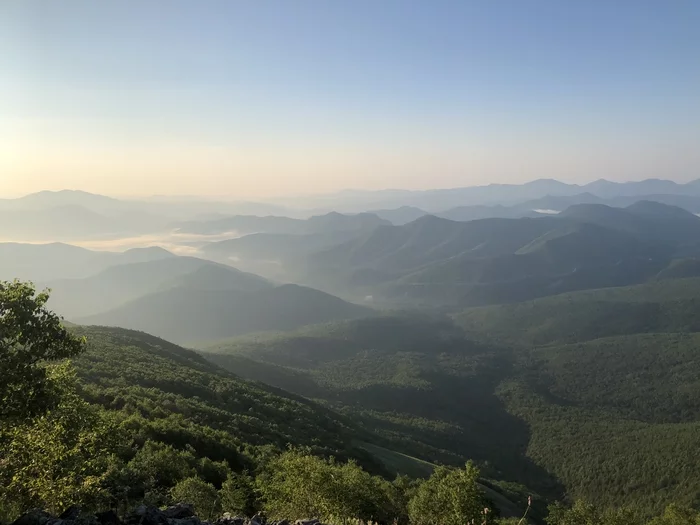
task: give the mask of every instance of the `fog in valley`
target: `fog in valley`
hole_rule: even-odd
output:
[[[178,200],[125,200],[78,191],[43,192],[0,202],[3,214],[0,277],[7,280],[22,278],[52,290],[51,306],[71,322],[113,325],[139,329],[179,342],[213,341],[251,332],[297,326],[344,317],[348,312],[369,313],[369,309],[453,309],[526,300],[577,290],[645,283],[681,270],[682,277],[694,275],[700,244],[695,237],[700,230],[700,184],[652,180],[623,184],[601,181],[581,186],[540,179],[523,185],[496,185],[428,191],[348,192],[272,203],[211,201],[192,198]],[[230,323],[235,311],[258,300],[266,317]],[[283,292],[298,297],[289,303],[295,312],[288,312],[276,301]],[[322,201],[327,208],[302,208]],[[203,318],[217,325],[216,329],[202,325]],[[162,315],[163,308],[184,310]]]

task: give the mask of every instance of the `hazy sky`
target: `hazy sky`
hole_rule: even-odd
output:
[[[700,2],[696,0],[452,0],[249,0],[132,0],[1,0],[0,5],[0,195],[15,195],[43,189],[73,188],[119,195],[159,193],[258,196],[358,188],[423,188],[523,181],[546,176],[580,183],[602,177],[623,180],[657,177],[686,181],[700,176]]]

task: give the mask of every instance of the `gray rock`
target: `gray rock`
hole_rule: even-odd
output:
[[[214,525],[245,525],[246,521],[246,518],[237,516],[233,517],[227,512],[220,518],[214,522]]]
[[[16,519],[11,525],[45,525],[49,520],[54,519],[51,515],[44,511],[39,509],[33,509]]]
[[[248,522],[248,525],[264,525],[265,523],[265,519],[264,517],[259,515],[260,514],[257,514],[251,518]]]
[[[95,518],[100,525],[121,525],[121,522],[118,516],[114,510],[108,510],[110,511],[100,512],[95,514]]]
[[[195,516],[190,517],[180,518],[172,518],[168,519],[169,525],[201,525],[201,522],[199,518]]]
[[[193,505],[184,503],[179,503],[179,504],[169,507],[162,512],[166,518],[178,519],[189,518],[195,516],[195,513]]]
[[[74,525],[75,521],[76,520],[66,520],[58,518],[52,518],[46,522],[46,525]]]
[[[161,510],[153,506],[140,505],[134,512],[127,516],[126,521],[125,519],[127,525],[169,525],[167,518]]]
[[[67,508],[58,518],[62,520],[76,520],[80,515],[81,510],[80,507],[74,505]]]

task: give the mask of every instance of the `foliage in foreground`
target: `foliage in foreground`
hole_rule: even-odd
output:
[[[102,503],[107,495],[103,484],[113,464],[113,451],[118,448],[118,436],[99,412],[80,398],[77,392],[75,375],[69,366],[51,364],[61,359],[78,355],[84,348],[84,341],[72,335],[62,326],[60,318],[44,307],[49,296],[47,292],[36,293],[32,284],[0,282],[0,407],[0,515],[17,513],[33,506],[43,506],[54,512],[70,503],[91,504]]]
[[[33,285],[17,281],[9,282],[0,281],[0,378],[0,420],[7,424],[11,421],[22,421],[46,411],[56,404],[60,398],[60,393],[51,390],[54,383],[48,377],[48,368],[43,364],[78,355],[84,350],[84,341],[71,335],[61,324],[61,319],[45,307],[49,297],[48,291],[37,293]]]
[[[415,494],[408,503],[408,511],[410,522],[416,525],[433,525],[438,523],[442,525],[460,525],[473,522],[485,523],[492,523],[492,512],[477,483],[480,471],[471,463],[467,463],[464,469],[449,469],[445,467],[438,467],[429,479],[420,484]]]

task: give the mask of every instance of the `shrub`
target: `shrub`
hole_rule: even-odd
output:
[[[445,467],[436,468],[430,478],[420,484],[414,495],[409,502],[408,507],[410,522],[415,525],[463,525],[472,521],[476,523],[492,523],[495,517],[477,483],[479,471],[470,461],[463,469],[452,469]]]
[[[190,477],[181,481],[171,489],[171,495],[173,502],[180,503],[188,503],[193,505],[199,517],[207,520],[212,519],[219,515],[220,511],[218,493],[215,487],[197,477]]]

